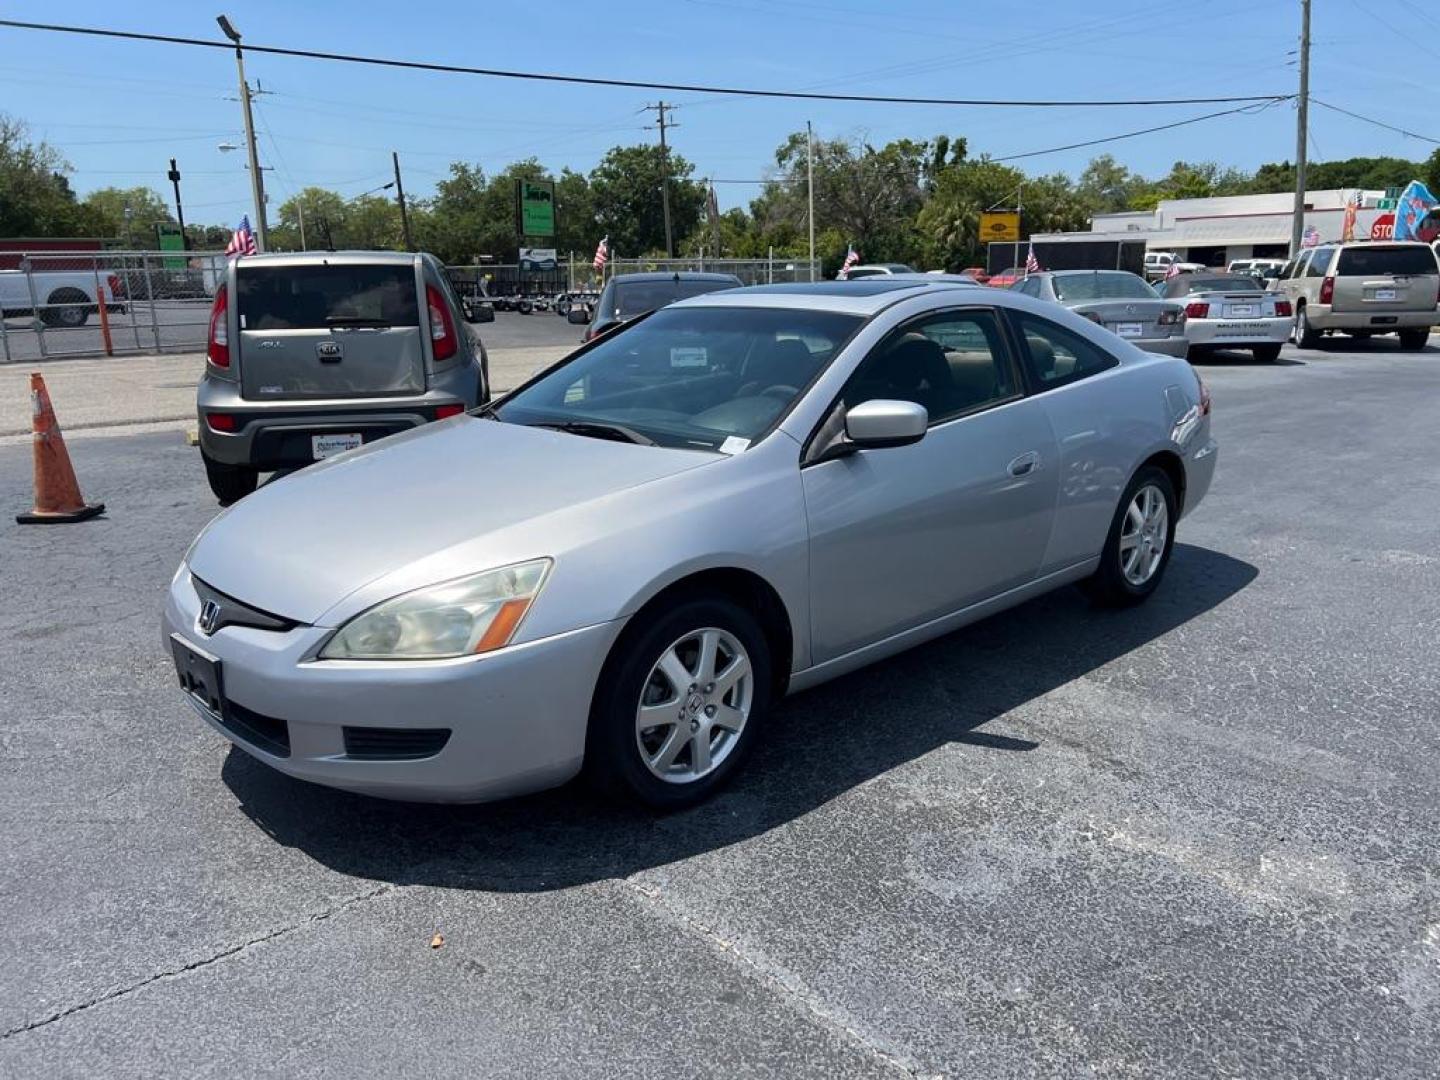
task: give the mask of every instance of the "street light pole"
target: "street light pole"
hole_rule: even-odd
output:
[[[242,37],[225,15],[219,15],[216,20],[224,33],[235,45],[235,50],[253,196],[255,205],[257,246],[262,252],[268,249],[268,232],[262,172],[259,163],[251,103],[251,95],[245,75],[243,63]]]
[[[813,282],[816,278],[815,245],[814,189],[813,184],[813,134],[811,122],[807,120],[807,187],[808,209],[810,277]]]
[[[1307,183],[1309,75],[1311,0],[1302,0],[1302,24],[1299,55],[1299,84],[1297,120],[1296,181],[1293,214],[1290,259],[1297,258],[1302,248],[1304,227],[1305,200]]]
[[[176,159],[172,158],[168,160],[170,166],[167,177],[173,184],[175,200],[177,221],[182,235],[182,250],[189,250],[188,237],[186,233],[181,200],[180,187],[181,175],[177,166]]]

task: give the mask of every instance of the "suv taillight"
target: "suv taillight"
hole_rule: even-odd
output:
[[[118,300],[120,296],[120,280],[117,274],[109,274],[106,279],[106,283],[110,291],[110,297],[112,301]]]
[[[1280,299],[1275,301],[1275,317],[1292,317],[1293,313],[1292,305],[1288,299]]]
[[[228,368],[230,364],[230,356],[228,346],[228,327],[227,323],[228,293],[227,287],[222,284],[217,289],[210,317],[207,345],[207,356],[210,364],[219,368]]]
[[[1333,276],[1327,276],[1322,281],[1319,292],[1318,302],[1322,304],[1332,304],[1333,302],[1335,280]]]
[[[447,305],[439,291],[435,286],[427,284],[426,293],[434,360],[438,362],[448,359],[456,354],[459,346],[457,333]]]
[[[1185,315],[1187,319],[1203,319],[1208,317],[1210,305],[1206,302],[1192,302],[1187,305],[1185,309]]]

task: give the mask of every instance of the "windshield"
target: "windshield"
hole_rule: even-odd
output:
[[[501,421],[531,425],[589,425],[591,430],[576,429],[578,434],[603,434],[595,426],[621,426],[621,438],[636,436],[664,446],[736,451],[768,429],[861,324],[859,316],[831,312],[733,307],[664,309],[619,331],[507,399],[494,413]]]
[[[1078,302],[1109,299],[1154,299],[1154,294],[1142,279],[1132,274],[1121,272],[1098,272],[1093,274],[1057,275],[1051,280],[1058,300]]]
[[[682,280],[669,279],[615,283],[613,315],[621,319],[631,319],[645,313],[665,306],[678,300],[735,287],[739,283],[722,280]]]

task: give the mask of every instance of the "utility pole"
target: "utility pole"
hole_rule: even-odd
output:
[[[392,151],[396,192],[396,197],[402,220],[403,234],[406,250],[411,251],[415,250],[411,233],[410,222],[401,180],[401,174],[398,159],[398,152]]]
[[[671,122],[667,122],[666,113],[674,110],[675,106],[666,104],[663,100],[656,104],[644,106],[645,111],[656,111],[661,153],[661,183],[666,252],[668,257],[674,256],[669,193],[669,174],[668,147],[666,137],[667,127],[679,126]]]
[[[303,198],[297,197],[296,202],[301,246],[303,251],[307,249]]]
[[[225,15],[219,15],[216,20],[224,33],[235,45],[235,50],[252,188],[256,214],[256,236],[258,249],[262,252],[268,250],[268,232],[262,170],[259,164],[251,103],[251,94],[245,75],[243,63],[242,37]]]
[[[811,122],[807,119],[807,176],[810,278],[812,282],[816,279],[815,246],[814,185],[813,162],[813,134]]]
[[[186,233],[181,200],[180,187],[181,175],[177,167],[176,159],[172,157],[169,161],[169,170],[166,177],[173,183],[177,220],[182,236],[182,249],[188,251],[190,247]]]
[[[1296,185],[1295,192],[1290,253],[1292,259],[1298,257],[1303,243],[1304,219],[1307,178],[1309,79],[1311,0],[1302,0],[1302,21],[1299,56],[1299,85],[1297,115]]]

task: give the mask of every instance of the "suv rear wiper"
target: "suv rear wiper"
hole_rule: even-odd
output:
[[[383,328],[390,328],[393,324],[388,319],[358,316],[332,315],[326,317],[326,325],[331,326],[337,326]]]
[[[558,421],[537,423],[530,426],[552,429],[585,436],[620,441],[626,441],[638,444],[651,446],[656,445],[652,439],[632,429],[622,425],[604,422],[582,421]]]

